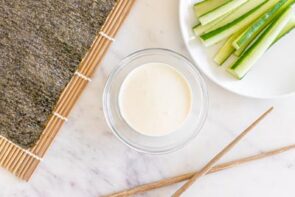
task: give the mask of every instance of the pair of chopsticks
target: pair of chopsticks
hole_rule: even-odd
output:
[[[159,188],[180,182],[187,180],[189,180],[171,196],[178,197],[183,193],[197,180],[201,177],[206,174],[213,173],[230,168],[252,161],[264,158],[285,152],[295,148],[295,144],[283,147],[267,152],[262,153],[232,161],[217,165],[214,165],[228,152],[247,134],[263,119],[274,109],[272,107],[266,111],[230,143],[219,153],[212,159],[211,159],[207,165],[206,165],[199,171],[178,176],[174,177],[143,185],[127,190],[109,195],[107,197],[124,197],[134,195],[139,193],[146,192],[150,190]]]

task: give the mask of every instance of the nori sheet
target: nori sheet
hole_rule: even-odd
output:
[[[57,101],[63,90],[73,75],[82,58],[90,47],[93,41],[95,36],[103,24],[112,7],[114,6],[115,0],[1,0],[0,3],[0,134],[24,148],[32,147],[36,143],[45,127],[48,120]]]

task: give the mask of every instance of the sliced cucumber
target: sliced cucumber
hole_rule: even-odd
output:
[[[248,0],[248,1],[233,11],[227,16],[223,19],[221,23],[219,23],[213,28],[206,31],[206,33],[213,30],[217,29],[239,18],[245,14],[266,2],[268,0]]]
[[[206,0],[204,1],[199,2],[195,4],[194,5],[194,11],[196,16],[199,17],[207,13],[224,4],[232,0]]]
[[[251,46],[247,45],[249,46],[246,45],[244,46],[239,49],[234,51],[234,55],[238,57],[240,57],[247,49],[248,48]],[[259,38],[259,35],[258,36]]]
[[[283,29],[280,33],[276,38],[274,42],[272,43],[270,47],[276,43],[276,42],[287,34],[294,28],[295,28],[295,17],[293,14],[290,20]],[[251,45],[247,46],[246,46],[244,50],[241,47],[239,50],[235,50],[234,55],[238,57],[239,57],[245,53],[245,52],[251,48]],[[257,38],[254,39],[253,43],[255,43],[255,40],[258,39],[259,39],[260,35],[258,35]],[[260,33],[263,34],[263,32]]]
[[[226,3],[225,4],[220,6],[209,12],[199,17],[199,21],[200,21],[202,25],[205,25],[229,13],[249,0],[233,0]]]
[[[290,7],[284,11],[283,14],[276,18],[272,24],[268,27],[258,40],[253,44],[249,50],[245,52],[242,56],[227,69],[232,75],[239,79],[242,79],[248,72],[256,62],[264,53],[271,45],[275,40],[292,16],[292,11]]]
[[[272,44],[271,46],[275,44],[275,43],[286,35],[290,32],[295,28],[295,15],[292,15],[291,19],[290,20],[280,33]]]
[[[219,28],[204,34],[200,36],[205,46],[210,46],[226,38],[245,27],[249,25],[270,8],[274,6],[279,0],[269,0],[263,4],[251,10],[242,16],[235,20]]]
[[[265,29],[264,29],[257,34],[256,37],[254,37],[252,41],[247,45],[245,45],[241,46],[238,50],[235,50],[234,55],[238,57],[239,57],[245,53],[258,38],[259,40],[259,38],[267,28],[266,26]],[[234,45],[233,46],[234,48]]]
[[[251,25],[233,42],[233,46],[238,50],[242,47],[242,49],[245,49],[247,45],[249,45],[252,40],[271,22],[273,18],[277,16],[281,11],[285,9],[285,6],[283,5],[287,5],[288,0],[280,0],[275,6],[271,8],[261,16]]]
[[[216,55],[215,54],[214,60],[217,64],[222,65],[231,55],[235,50],[236,49],[232,46],[232,42],[239,36],[241,32],[236,32],[238,33],[233,34],[225,43],[219,50]]]
[[[239,57],[245,53],[251,46],[254,42],[255,44],[256,38],[257,40],[260,36],[260,34],[263,34],[263,30],[254,38],[253,39],[248,45],[245,45],[243,46],[237,50],[235,50],[234,55],[238,57]],[[284,33],[285,29],[290,28],[286,26],[290,26],[295,22],[291,22],[294,20],[295,20],[295,19],[293,19],[295,16],[292,16],[292,17],[280,34],[284,35],[283,36],[289,32],[285,32]],[[294,2],[294,1],[292,2],[290,1],[282,7],[285,9],[281,10],[280,15],[282,11],[286,9],[286,7],[291,6]],[[275,39],[278,40],[280,39],[280,35]],[[293,29],[289,29],[289,31],[291,30]],[[274,44],[273,42],[272,45]]]
[[[210,29],[215,27],[223,21],[228,15],[227,15],[220,17],[220,18],[213,21],[205,25],[201,25],[200,23],[194,26],[193,29],[194,32],[196,36],[198,36],[202,34]]]
[[[220,17],[220,18],[205,25],[202,25],[200,24],[194,27],[193,29],[196,36],[202,35],[204,33],[211,31],[227,24],[231,22],[245,14],[251,10],[265,2],[267,1],[265,0],[248,0],[248,1],[230,13],[225,15],[225,16]]]
[[[260,38],[260,37],[268,27],[267,25],[261,32],[260,31],[258,35],[257,33],[257,35],[252,41],[252,42],[247,45],[242,46],[242,47],[237,50],[235,50],[234,55],[238,57],[239,57],[245,53],[246,51],[250,49],[252,45],[256,42],[256,40]]]

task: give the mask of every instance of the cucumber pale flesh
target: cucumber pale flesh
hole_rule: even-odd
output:
[[[230,13],[215,20],[205,25],[202,25],[200,24],[194,27],[193,28],[195,35],[198,36],[216,29],[225,25],[231,22],[245,14],[251,10],[267,1],[265,0],[248,0],[248,1]]]
[[[222,65],[231,55],[235,50],[236,49],[232,46],[232,42],[239,36],[241,32],[236,32],[238,33],[233,34],[225,43],[219,50],[217,54],[215,55],[214,60],[217,64]]]
[[[233,43],[233,45],[237,50],[241,48],[241,47],[245,48],[261,31],[271,22],[274,17],[281,13],[281,10],[285,9],[284,5],[288,5],[288,0],[280,0],[277,4],[266,12],[260,17],[242,33]]]
[[[272,44],[271,46],[273,45],[286,35],[292,31],[295,27],[295,15],[292,15],[291,19],[290,20],[280,33]]]
[[[196,16],[199,17],[207,13],[224,4],[230,1],[233,1],[231,0],[205,0],[194,4],[194,11]]]
[[[220,17],[224,16],[228,13],[229,13],[246,2],[248,1],[246,0],[233,0],[228,2],[223,5],[222,5],[207,13],[199,17],[199,21],[200,21],[202,25],[205,25],[219,18]]]
[[[210,32],[201,35],[201,38],[205,46],[210,46],[228,37],[234,33],[238,31],[252,23],[254,21],[266,11],[270,8],[274,6],[279,0],[270,0],[265,3],[253,9],[247,13],[237,19],[226,25]]]
[[[284,11],[282,15],[275,19],[274,21],[261,36],[246,53],[245,53],[235,62],[227,69],[232,75],[239,79],[242,79],[249,71],[252,67],[257,61],[271,45],[292,16],[292,11],[290,7]]]

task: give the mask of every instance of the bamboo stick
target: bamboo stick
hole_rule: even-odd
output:
[[[114,36],[114,29],[116,29],[116,26],[121,26],[122,22],[126,15],[124,14],[124,10],[129,10],[133,4],[134,0],[122,0],[122,4],[119,9],[115,12],[111,14],[107,21],[106,25],[101,28],[101,31],[112,37]],[[98,43],[97,47],[93,51],[94,53],[90,55],[88,64],[86,64],[90,66],[85,66],[85,69],[81,71],[86,74],[85,75],[90,77],[99,61],[101,61],[101,60],[104,55],[104,53],[108,47],[110,45],[111,41],[103,37],[102,41]]]
[[[230,143],[220,152],[211,160],[209,161],[207,165],[206,165],[197,173],[190,179],[180,188],[171,196],[175,197],[179,197],[182,194],[196,181],[201,177],[209,172],[214,165],[227,153],[232,149],[234,148],[236,144],[240,141],[263,119],[273,110],[273,107],[272,107],[265,112],[248,127]]]
[[[184,181],[192,178],[195,174],[201,172],[199,171],[195,171],[197,172],[192,172],[165,179],[142,185],[126,190],[106,196],[107,197],[125,197],[134,195],[152,190],[157,189],[164,187]],[[282,147],[269,151],[246,157],[231,161],[220,164],[213,167],[207,174],[215,173],[224,170],[239,166],[250,162],[259,160],[280,154],[291,150],[295,149],[295,144],[294,144]]]
[[[88,69],[89,65],[92,65],[93,59],[93,58],[97,57],[99,57],[95,54],[100,51],[103,45],[104,46],[108,42],[110,41],[106,39],[100,35],[97,35],[98,40],[93,45],[87,57],[83,63],[82,61],[80,68],[77,70],[79,71],[87,76],[88,76],[86,70]],[[106,21],[105,25],[103,25],[100,31],[104,31],[104,29],[108,29],[110,26],[112,21],[122,9],[127,3],[126,1],[122,0],[118,2],[116,8],[113,10],[111,12],[107,18]],[[103,32],[106,33],[108,32]]]

